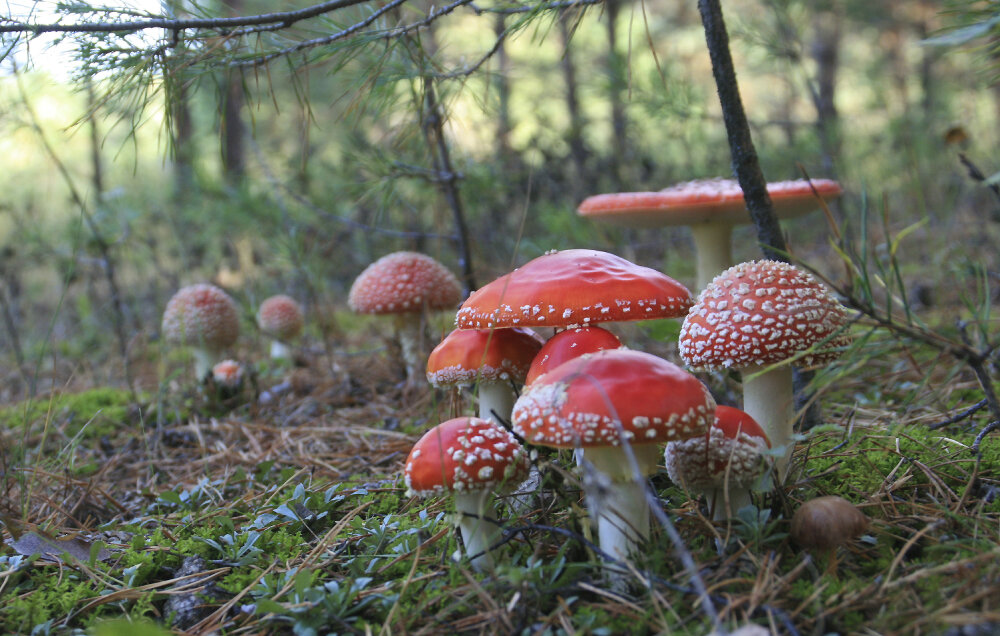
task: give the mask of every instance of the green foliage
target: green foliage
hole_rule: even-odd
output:
[[[49,431],[57,431],[68,437],[82,436],[88,438],[97,438],[104,435],[110,435],[137,426],[137,413],[132,395],[128,391],[104,387],[77,393],[54,393],[47,398],[36,399],[0,409],[0,426],[7,429],[22,430],[27,428],[37,433],[48,423]]]

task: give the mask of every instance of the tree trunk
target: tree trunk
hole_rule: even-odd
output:
[[[621,190],[624,186],[624,164],[628,153],[627,122],[623,97],[626,86],[624,71],[625,62],[617,50],[617,29],[620,0],[606,0],[605,7],[607,18],[608,55],[609,99],[612,128],[611,153],[611,174],[614,180],[613,186],[615,190]]]
[[[581,200],[583,186],[587,181],[587,151],[582,135],[585,125],[579,102],[579,87],[576,68],[572,54],[571,40],[572,34],[572,26],[569,21],[576,18],[572,14],[563,13],[558,20],[560,34],[563,44],[563,54],[561,60],[561,65],[565,86],[566,105],[568,110],[570,126],[567,139],[570,150],[570,157],[573,167],[573,172],[571,177],[572,189],[572,200]]]
[[[104,191],[103,172],[103,167],[101,153],[101,144],[96,111],[97,105],[92,83],[89,78],[85,82],[85,88],[87,100],[87,117],[89,121],[91,165],[91,183],[94,190],[95,199],[99,205]]]
[[[246,162],[245,143],[246,129],[241,116],[245,101],[242,78],[240,70],[232,69],[226,72],[223,110],[221,123],[223,144],[222,154],[224,174],[228,185],[233,186],[243,183],[246,173]],[[240,16],[244,0],[229,0],[229,16]]]
[[[174,171],[174,198],[179,201],[186,199],[192,190],[194,183],[194,158],[195,154],[193,125],[188,100],[188,88],[182,65],[184,43],[180,39],[174,47],[174,53],[167,56],[164,69],[164,94],[166,102],[165,107],[169,119]],[[164,0],[163,5],[164,13],[167,17],[178,18],[185,16],[183,0]]]
[[[814,37],[811,48],[811,55],[816,65],[816,88],[813,96],[816,113],[816,124],[821,143],[824,177],[836,178],[836,162],[839,155],[839,145],[838,113],[835,102],[837,76],[839,69],[839,55],[841,40],[841,18],[835,10],[816,14],[813,24]]]

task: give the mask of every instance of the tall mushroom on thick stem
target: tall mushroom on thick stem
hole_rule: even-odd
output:
[[[528,467],[527,453],[510,432],[490,421],[472,417],[459,417],[444,422],[425,433],[412,449],[405,463],[404,475],[409,494],[421,497],[439,496],[453,493],[456,511],[461,515],[458,522],[466,553],[477,571],[490,570],[493,564],[490,549],[502,534],[496,518],[492,498],[495,491],[516,484],[526,476]]]
[[[406,370],[407,382],[411,383],[422,377],[425,363],[421,341],[423,312],[451,309],[458,304],[462,297],[461,287],[455,276],[441,264],[429,256],[414,252],[396,252],[382,257],[367,267],[354,282],[348,295],[348,304],[354,312],[393,316]]]
[[[732,266],[731,234],[734,225],[751,223],[740,184],[734,179],[714,178],[683,182],[657,192],[631,192],[600,194],[589,197],[578,206],[578,213],[583,217],[624,227],[647,228],[674,226],[687,226],[691,229],[696,255],[696,285],[699,290],[704,288],[716,274]],[[819,199],[830,200],[839,196],[843,191],[837,182],[827,179],[806,180],[802,179],[766,184],[775,215],[782,219],[794,218],[817,208]]]
[[[512,418],[514,432],[531,444],[560,448],[582,448],[584,456],[584,484],[591,514],[596,514],[601,550],[615,558],[626,558],[649,533],[649,508],[646,498],[645,478],[655,470],[663,443],[703,435],[713,420],[715,403],[705,387],[698,379],[669,362],[647,353],[622,349],[610,349],[572,359],[538,377],[524,392],[515,405]]]
[[[169,300],[163,314],[161,329],[166,341],[191,347],[195,360],[195,375],[199,382],[205,379],[224,350],[235,343],[239,334],[239,316],[235,302],[220,288],[207,284],[195,284],[181,289]]]
[[[775,461],[779,480],[784,478],[792,451],[793,404],[792,367],[786,362],[795,356],[803,366],[816,366],[839,357],[839,346],[846,343],[847,311],[813,275],[786,263],[774,261],[755,261],[737,265],[721,273],[704,289],[682,324],[679,342],[680,355],[689,367],[700,369],[735,368],[743,378],[744,401],[743,410],[762,426],[773,447],[784,448],[784,455]]]

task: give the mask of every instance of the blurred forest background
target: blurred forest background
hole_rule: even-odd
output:
[[[356,4],[287,25],[251,32],[189,29],[167,38],[159,28],[133,33],[4,34],[0,57],[0,352],[0,401],[8,403],[49,388],[99,384],[156,388],[156,359],[145,359],[167,299],[183,284],[210,280],[228,289],[251,315],[262,298],[285,292],[305,302],[314,336],[337,347],[351,281],[367,264],[391,250],[424,251],[448,265],[468,285],[479,285],[550,248],[589,247],[612,251],[692,284],[690,239],[684,230],[621,230],[578,219],[574,209],[585,196],[603,192],[660,189],[687,179],[731,175],[730,156],[696,3],[661,0],[523,4],[461,0],[450,4],[386,2]],[[996,75],[995,2],[890,0],[728,0],[724,7],[744,99],[765,175],[771,181],[809,176],[839,178],[847,193],[832,209],[838,223],[857,229],[862,208],[880,219],[868,239],[895,251],[885,237],[904,228],[911,267],[902,269],[915,300],[928,308],[948,299],[950,277],[983,250],[994,255],[999,206],[983,180],[999,170],[995,151],[1000,120],[1000,87]],[[310,5],[291,2],[165,0],[151,11],[176,18],[210,19],[286,11]],[[785,224],[794,255],[822,270],[832,261],[827,222],[818,214]],[[1,25],[26,21],[56,23],[55,3],[9,3]],[[142,6],[131,16],[99,12],[85,3],[59,3],[61,19],[144,19]],[[760,256],[749,225],[735,233],[738,261]]]

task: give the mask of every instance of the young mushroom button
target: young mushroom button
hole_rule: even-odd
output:
[[[466,551],[476,569],[482,571],[493,567],[489,550],[502,534],[494,513],[493,492],[518,484],[527,474],[529,464],[526,453],[513,435],[493,422],[473,417],[459,417],[444,422],[425,433],[413,447],[405,463],[404,476],[409,494],[421,497],[429,497],[453,494],[457,512],[461,515],[459,525]]]

